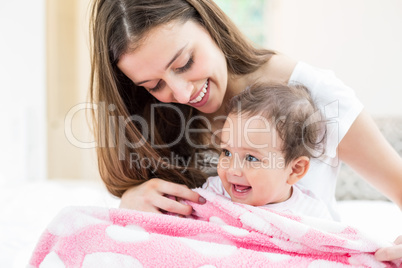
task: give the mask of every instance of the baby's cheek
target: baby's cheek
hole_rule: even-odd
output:
[[[230,158],[228,157],[224,157],[226,156],[221,155],[219,159],[217,169],[218,173],[220,172],[224,172],[229,168],[231,163],[230,162]]]
[[[222,180],[226,178],[226,169],[222,162],[223,161],[219,161],[217,168],[217,172],[218,174],[221,179]]]
[[[221,181],[225,175],[225,173],[223,169],[218,166],[217,169],[218,176],[221,178]]]

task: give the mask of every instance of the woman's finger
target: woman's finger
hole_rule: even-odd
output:
[[[376,251],[375,256],[377,260],[382,261],[389,261],[396,260],[400,258],[402,258],[402,244],[398,244],[393,246],[382,248]]]
[[[145,211],[149,212],[160,213],[159,208],[155,206],[155,202],[161,195],[158,189],[158,182],[150,180],[140,185],[136,186],[130,188],[125,191],[121,198],[120,204],[120,208],[132,209],[140,211]]]
[[[162,210],[170,213],[182,215],[187,216],[192,214],[193,208],[189,205],[181,203],[177,201],[166,196],[160,196],[154,201],[155,206]]]
[[[191,201],[195,203],[203,204],[206,202],[205,199],[196,192],[193,191],[186,186],[165,181],[162,181],[161,184],[160,191],[164,194],[166,194],[181,198],[182,199]]]
[[[120,203],[119,208],[130,209],[134,210],[150,212],[157,213],[161,213],[159,209],[151,202],[147,202],[146,200],[142,199],[137,195],[133,192],[126,192],[122,197]],[[155,199],[151,197],[150,199]]]
[[[398,245],[401,244],[402,244],[402,235],[401,235],[399,236],[398,236],[396,240],[395,239],[394,244]]]

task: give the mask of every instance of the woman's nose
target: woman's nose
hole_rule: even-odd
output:
[[[172,91],[173,99],[180,103],[185,104],[189,102],[194,88],[193,84],[184,79],[182,79],[178,77],[175,78],[168,82],[169,87]]]

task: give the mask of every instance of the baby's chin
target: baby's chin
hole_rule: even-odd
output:
[[[231,196],[231,200],[234,202],[248,205],[253,206],[261,206],[266,204],[260,204],[260,202],[251,201],[246,199],[241,199]]]

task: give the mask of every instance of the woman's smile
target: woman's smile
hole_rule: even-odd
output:
[[[207,80],[203,87],[191,98],[189,102],[192,106],[196,107],[200,107],[204,105],[208,100],[209,94],[208,80]]]

